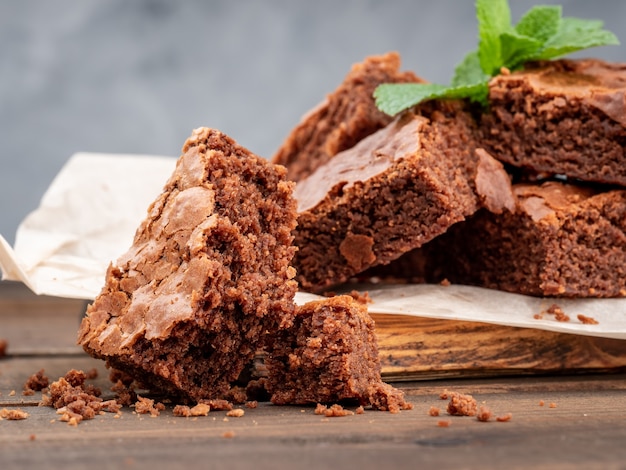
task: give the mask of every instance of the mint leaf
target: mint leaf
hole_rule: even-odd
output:
[[[463,60],[455,69],[454,75],[451,81],[451,85],[454,87],[459,87],[465,85],[470,85],[480,83],[487,80],[491,77],[483,72],[477,50],[465,55]]]
[[[454,75],[449,86],[434,84],[385,84],[378,86],[374,93],[377,107],[384,112],[393,115],[426,100],[433,99],[468,99],[488,107],[488,84],[491,77],[499,74],[503,66],[512,71],[521,68],[528,61],[553,59],[577,51],[598,46],[619,44],[617,37],[612,33],[604,29],[601,21],[561,17],[561,6],[535,6],[525,13],[514,28],[511,24],[511,15],[507,0],[476,0],[476,13],[478,22],[479,42],[478,49],[466,55],[461,63],[455,69]]]
[[[478,53],[482,70],[489,75],[493,75],[499,72],[502,65],[500,35],[512,29],[510,9],[507,0],[476,0],[476,12],[478,23],[479,42]]]
[[[447,99],[469,99],[470,101],[478,103],[484,106],[488,106],[488,79],[478,83],[447,87],[438,98]]]
[[[374,92],[374,96],[377,107],[382,111],[390,115],[394,115],[419,103],[425,100],[437,97],[448,87],[442,85],[432,84],[400,83],[398,84],[382,84],[377,87]]]
[[[514,70],[525,63],[528,57],[535,55],[541,48],[543,44],[541,40],[514,32],[506,32],[500,35],[501,47],[501,51],[502,63],[510,70]]]
[[[515,31],[519,34],[533,38],[541,42],[542,45],[551,37],[557,33],[561,21],[562,9],[560,6],[535,6],[525,13],[515,27]]]
[[[603,29],[603,22],[596,20],[586,20],[575,18],[562,18],[557,33],[548,39],[543,48],[537,56],[532,58],[534,60],[546,60],[555,58],[584,49],[606,45],[616,45],[620,42],[613,33],[607,30]]]

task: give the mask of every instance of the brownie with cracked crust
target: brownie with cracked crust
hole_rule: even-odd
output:
[[[512,189],[516,199],[515,210],[496,214],[483,210],[452,228],[441,237],[385,267],[387,271],[376,274],[408,278],[409,274],[421,274],[429,282],[439,282],[445,278],[453,283],[474,285],[534,296],[573,297],[626,297],[626,190],[615,189],[610,190],[551,181],[540,184],[515,184]]]
[[[302,120],[291,132],[273,157],[274,162],[286,166],[288,170],[288,178],[294,181],[302,179],[329,160],[336,154],[353,146],[362,139],[391,122],[392,118],[376,108],[372,93],[380,83],[420,82],[424,81],[409,71],[405,72],[400,71],[400,57],[395,51],[383,55],[367,57],[362,63],[355,64],[337,89],[328,95],[320,105],[304,116]]]
[[[499,75],[491,80],[489,87],[489,111],[482,118],[482,127],[486,149],[496,158],[511,165],[545,175],[556,174],[565,175],[571,179],[626,186],[626,63],[611,63],[594,59],[549,61],[528,64],[523,71]]]
[[[200,127],[185,142],[175,170],[138,229],[131,248],[107,269],[105,286],[88,310],[80,328],[78,341],[91,356],[104,359],[111,367],[125,372],[154,389],[194,400],[221,397],[263,344],[268,333],[293,322],[295,307],[293,300],[297,287],[290,263],[294,252],[292,231],[296,223],[296,204],[292,196],[293,183],[287,181],[285,169],[253,154],[219,131]]]
[[[403,393],[381,380],[381,369],[373,321],[367,311],[366,306],[349,296],[343,295],[326,299],[313,301],[297,307],[293,327],[279,330],[275,335],[265,361],[268,373],[267,387],[273,403],[278,405],[353,402],[376,409],[395,412],[412,407],[405,401]]]
[[[501,205],[499,188],[508,188],[511,182],[502,165],[478,147],[476,122],[460,101],[432,102],[418,109],[419,114],[408,112],[400,116],[389,125],[364,139],[352,148],[340,153],[309,176],[296,184],[294,195],[298,202],[298,221],[294,242],[298,249],[293,262],[302,289],[317,292],[343,282],[373,266],[388,263],[405,253],[426,243],[475,212],[482,205]]]

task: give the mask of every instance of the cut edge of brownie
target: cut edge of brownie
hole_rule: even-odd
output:
[[[298,307],[292,327],[278,331],[268,349],[268,355],[265,362],[268,370],[268,390],[271,394],[272,403],[279,405],[329,404],[343,402],[355,402],[360,405],[393,412],[411,408],[404,398],[403,392],[382,381],[379,355],[374,322],[368,313],[366,306],[346,294],[321,300],[312,301]]]
[[[481,130],[486,147],[494,157],[511,165],[538,173],[566,175],[570,179],[626,186],[626,64],[610,63],[595,59],[562,60],[529,63],[525,70],[495,77],[489,84],[489,111],[482,116]]]
[[[512,207],[512,199],[505,200],[510,188],[510,181],[501,164],[477,146],[475,121],[462,102],[439,102],[419,110],[421,115],[406,112],[389,125],[364,139],[351,149],[342,152],[296,186],[295,195],[299,202],[298,226],[295,231],[295,243],[299,248],[293,262],[302,289],[318,292],[343,282],[373,266],[388,263],[405,253],[420,246],[446,231],[449,227],[475,212],[481,205],[497,212],[501,205]],[[370,158],[385,162],[376,175],[365,169]],[[306,191],[321,193],[310,202]]]
[[[295,308],[293,300],[297,287],[290,263],[294,252],[292,232],[296,222],[296,204],[292,196],[293,183],[286,182],[285,169],[253,154],[222,133],[213,129],[199,128],[186,141],[174,172],[161,194],[149,208],[148,215],[137,231],[133,245],[107,272],[105,287],[88,310],[80,328],[78,341],[88,353],[158,389],[193,399],[214,398],[223,394],[262,345],[267,333],[290,324]]]
[[[453,283],[472,285],[532,296],[593,298],[626,296],[626,190],[602,190],[557,182],[548,182],[541,185],[518,184],[513,187],[518,201],[515,212],[506,211],[501,214],[495,214],[483,209],[465,221],[453,226],[447,233],[418,249],[408,253],[389,265],[371,271],[369,275],[405,279],[411,276],[435,283],[445,280]]]

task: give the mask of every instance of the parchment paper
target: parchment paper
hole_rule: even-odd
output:
[[[18,229],[14,249],[0,235],[0,265],[3,280],[23,281],[35,294],[92,300],[101,290],[108,264],[115,260],[129,248],[136,229],[146,214],[148,206],[158,195],[174,168],[176,159],[169,157],[80,153],[71,157],[46,192],[39,207],[24,220]],[[453,320],[474,321],[510,326],[542,329],[576,334],[626,339],[626,299],[543,299],[466,286],[412,285],[384,286],[359,286],[368,291],[372,301],[368,308],[371,313],[402,314]],[[532,316],[545,310],[555,302],[572,318],[569,322],[558,322],[550,314],[539,320]],[[577,320],[578,313],[598,320],[598,325],[586,325]],[[300,291],[295,298],[298,303],[320,297]]]

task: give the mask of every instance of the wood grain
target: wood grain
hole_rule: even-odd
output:
[[[384,375],[389,379],[397,380],[451,376],[466,376],[508,374],[533,374],[611,371],[618,372],[626,369],[626,341],[550,332],[543,330],[510,327],[474,322],[441,320],[400,315],[385,315],[373,314],[378,338],[380,356]]]

